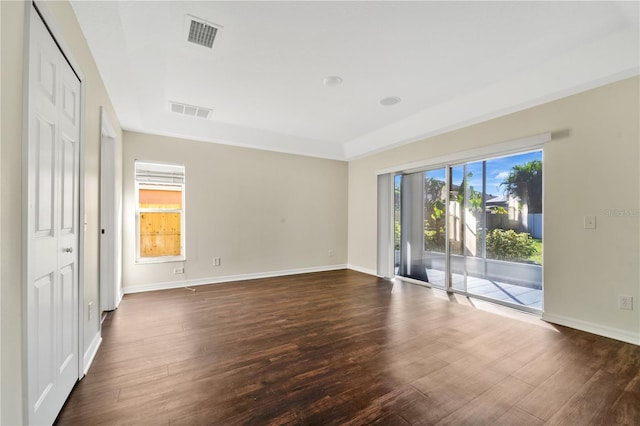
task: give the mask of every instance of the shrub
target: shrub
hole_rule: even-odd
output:
[[[435,247],[437,246],[437,234],[435,230],[429,230],[425,229],[424,233],[425,239],[425,249],[427,250],[431,250]]]
[[[439,227],[435,230],[430,229],[429,223],[425,220],[424,241],[425,245],[424,249],[428,251],[444,251],[445,247],[445,234],[443,225]]]
[[[488,257],[499,260],[516,261],[527,261],[532,255],[536,254],[535,241],[528,233],[517,233],[513,230],[505,231],[501,229],[495,229],[487,234],[486,246]]]

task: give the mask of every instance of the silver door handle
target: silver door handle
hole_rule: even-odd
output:
[[[67,248],[63,248],[63,252],[70,253],[74,252],[73,251],[73,247],[69,247]]]

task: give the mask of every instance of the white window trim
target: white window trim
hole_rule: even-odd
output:
[[[181,262],[186,260],[186,219],[186,206],[185,202],[186,182],[186,170],[184,165],[173,163],[167,163],[139,160],[134,160],[134,167],[135,197],[135,222],[136,236],[135,259],[135,264],[146,264],[176,262]],[[180,245],[181,256],[168,256],[146,257],[140,256],[140,214],[145,212],[177,213],[181,214],[180,222],[181,226]],[[145,182],[138,182],[136,172],[138,163],[174,166],[179,166],[183,168],[183,180],[182,184],[176,184],[156,185]],[[161,209],[145,208],[141,209],[139,206],[139,189],[150,188],[157,189],[159,186],[164,186],[168,190],[182,190],[182,209]]]
[[[544,148],[544,144],[552,140],[552,134],[549,132],[500,143],[478,148],[423,160],[382,169],[376,171],[376,175],[416,172],[432,168],[442,167],[463,162],[471,162],[486,159],[492,157],[505,156]]]

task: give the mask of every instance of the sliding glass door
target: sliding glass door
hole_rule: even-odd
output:
[[[446,168],[432,170],[396,176],[396,223],[395,228],[398,253],[397,258],[397,275],[426,282],[442,288],[446,287],[446,215]]]
[[[467,164],[470,196],[465,201],[465,212],[470,221],[475,222],[478,245],[475,252],[465,252],[466,280],[466,291],[470,294],[493,300],[538,310],[542,307],[542,151],[527,153],[486,160]]]
[[[542,150],[526,153],[453,165],[414,173],[401,174],[395,177],[395,224],[396,271],[397,275],[429,283],[433,286],[535,311],[542,307]]]

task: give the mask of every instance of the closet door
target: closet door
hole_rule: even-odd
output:
[[[26,263],[27,287],[27,317],[26,330],[27,350],[28,424],[52,424],[78,378],[78,250],[79,198],[80,82],[61,52],[39,16],[32,9],[29,48],[29,104],[28,119],[29,131],[27,151],[27,259]]]

